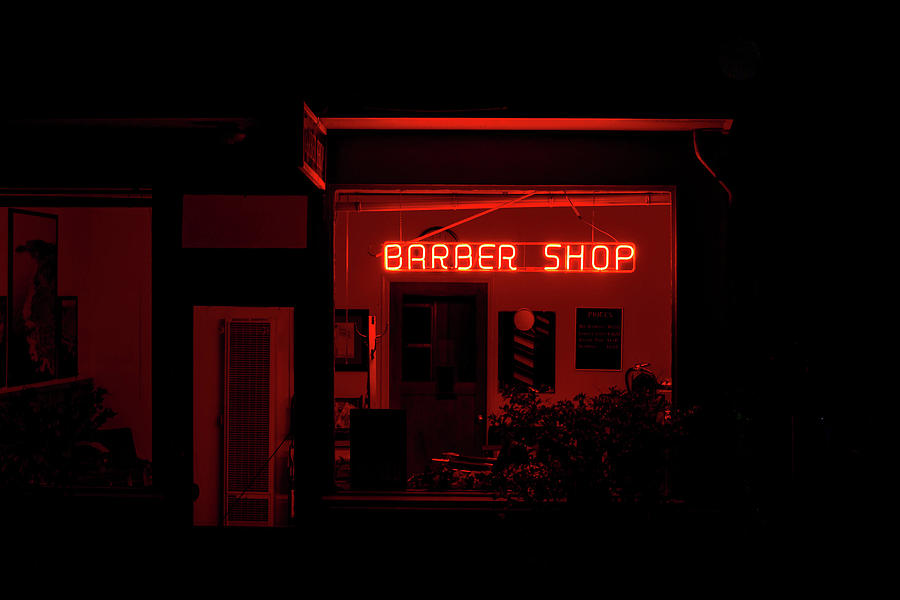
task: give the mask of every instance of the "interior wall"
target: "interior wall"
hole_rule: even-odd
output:
[[[58,215],[58,295],[78,297],[78,377],[92,377],[95,385],[109,390],[104,405],[118,414],[106,424],[108,428],[128,427],[132,430],[137,456],[152,461],[151,266],[151,208],[62,207],[27,207],[31,211]],[[2,207],[0,214],[0,295],[8,295],[8,207]]]
[[[637,362],[649,362],[659,378],[672,378],[673,250],[671,205],[648,205],[642,206],[581,208],[582,217],[621,240],[637,244],[636,272],[627,274],[505,273],[386,273],[380,253],[382,242],[413,239],[431,226],[445,226],[479,211],[428,211],[337,213],[335,224],[335,307],[366,308],[377,317],[377,330],[385,335],[378,340],[377,363],[378,395],[372,407],[389,407],[389,288],[392,281],[482,281],[488,284],[487,378],[488,413],[496,413],[502,401],[498,388],[498,312],[526,308],[556,312],[556,392],[542,395],[547,399],[604,392],[613,385],[624,389],[624,370]],[[611,241],[578,219],[569,208],[504,208],[453,229],[461,242],[510,242],[517,241],[558,242]],[[575,315],[577,307],[623,307],[622,371],[575,370]],[[336,373],[336,388],[342,374]]]
[[[290,399],[293,394],[293,308],[231,307],[195,307],[193,329],[193,482],[199,487],[199,496],[193,504],[193,524],[201,526],[215,526],[223,524],[223,439],[222,419],[224,415],[224,323],[226,319],[243,318],[269,319],[273,322],[272,333],[274,341],[275,380],[274,385],[275,419],[271,425],[274,429],[276,447],[290,432]],[[274,516],[276,525],[288,525],[290,514],[289,446],[286,442],[272,459],[276,495]]]

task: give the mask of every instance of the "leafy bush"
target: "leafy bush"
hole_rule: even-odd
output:
[[[79,442],[91,440],[97,430],[117,413],[102,406],[107,390],[100,388],[75,389],[62,393],[49,393],[33,388],[9,396],[0,403],[0,486],[9,487],[57,485],[70,484],[79,473],[90,469],[96,465],[85,464],[77,452]]]
[[[501,442],[501,448],[491,482],[493,489],[502,496],[533,502],[545,502],[565,499],[571,502],[630,501],[659,499],[665,492],[665,471],[668,452],[683,435],[686,415],[670,409],[661,396],[628,393],[613,387],[607,393],[594,396],[578,395],[574,399],[543,403],[532,389],[508,389],[504,395],[506,401],[500,414],[491,418],[491,423]]]

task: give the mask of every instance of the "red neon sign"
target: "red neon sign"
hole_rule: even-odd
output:
[[[617,273],[630,273],[635,271],[636,261],[636,246],[632,243],[559,242],[555,243],[535,242],[503,243],[489,242],[477,243],[385,242],[382,250],[385,271],[406,272],[416,271],[431,272],[470,271],[481,272],[491,271],[504,272]]]

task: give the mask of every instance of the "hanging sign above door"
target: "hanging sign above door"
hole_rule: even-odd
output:
[[[321,121],[304,102],[303,109],[302,153],[300,169],[318,189],[325,190],[326,139],[327,130]]]
[[[593,273],[631,273],[635,271],[636,261],[636,246],[632,243],[559,242],[555,243],[537,242],[502,243],[498,242],[440,243],[432,242],[385,242],[383,246],[383,262],[385,271],[409,272],[413,271],[434,272],[467,271]]]

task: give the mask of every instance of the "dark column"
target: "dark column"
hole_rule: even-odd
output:
[[[295,317],[295,406],[293,420],[295,436],[296,523],[314,523],[321,497],[334,489],[334,446],[333,432],[334,356],[333,326],[334,321],[333,242],[334,213],[331,199],[325,194],[310,194],[308,208],[308,267],[306,273],[298,276],[306,277],[307,285],[298,291],[305,296],[297,302],[298,313]]]
[[[727,194],[699,163],[686,166],[676,191],[676,236],[677,300],[675,356],[677,366],[674,372],[678,403],[682,408],[699,407],[698,415],[691,421],[689,435],[680,461],[675,493],[702,505],[720,506],[731,501],[735,491],[736,471],[734,448],[735,423],[732,405],[731,377],[736,370],[734,348],[740,341],[731,338],[728,284],[728,217]],[[685,155],[693,154],[688,137],[685,144]]]
[[[192,408],[192,314],[183,280],[181,261],[181,217],[182,195],[181,191],[162,186],[154,189],[152,215],[152,277],[153,295],[152,318],[153,398],[152,411],[153,451],[153,487],[163,493],[166,501],[164,522],[174,527],[189,527],[192,522],[191,470]]]

